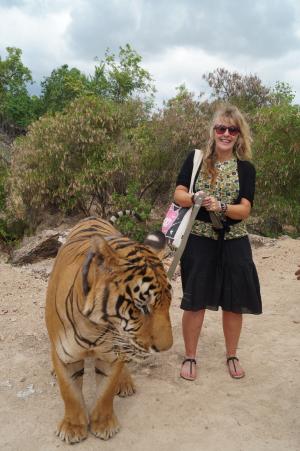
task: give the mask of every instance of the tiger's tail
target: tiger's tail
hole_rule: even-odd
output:
[[[116,221],[122,217],[127,216],[131,216],[133,217],[140,222],[142,222],[143,221],[140,215],[133,210],[128,210],[128,209],[126,210],[121,210],[115,213],[114,213],[109,217],[108,222],[113,225],[115,225]]]

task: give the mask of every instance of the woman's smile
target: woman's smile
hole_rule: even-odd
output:
[[[216,152],[219,160],[227,159],[231,158],[234,146],[237,141],[239,136],[239,132],[233,132],[234,134],[229,130],[237,128],[233,125],[225,122],[224,124],[215,126],[214,136],[216,145]]]

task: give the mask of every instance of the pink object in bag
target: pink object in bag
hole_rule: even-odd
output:
[[[175,221],[178,215],[178,207],[176,210],[176,205],[173,203],[172,203],[167,212],[162,225],[162,231],[165,235]]]

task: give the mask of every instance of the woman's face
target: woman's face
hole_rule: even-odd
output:
[[[227,118],[218,118],[215,123],[214,128],[214,137],[216,145],[216,149],[217,153],[221,154],[225,154],[227,155],[232,153],[234,146],[238,139],[240,132],[239,128],[234,122],[234,121]]]

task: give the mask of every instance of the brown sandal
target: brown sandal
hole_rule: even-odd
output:
[[[195,364],[196,366],[196,360],[192,358],[185,358],[182,363],[182,367],[187,362],[191,363],[190,364],[189,378],[184,376],[180,373],[180,375],[183,379],[191,381],[194,381],[196,377],[197,376],[193,377],[192,374],[192,369],[193,369],[192,365]]]
[[[245,373],[242,369],[242,373],[239,375],[235,374],[237,373],[236,364],[235,366],[235,361],[239,361],[239,360],[236,356],[232,356],[227,358],[227,364],[230,376],[235,379],[239,379],[244,377],[245,375]],[[234,369],[234,371],[235,372],[231,371],[229,363],[231,361],[232,361]]]

